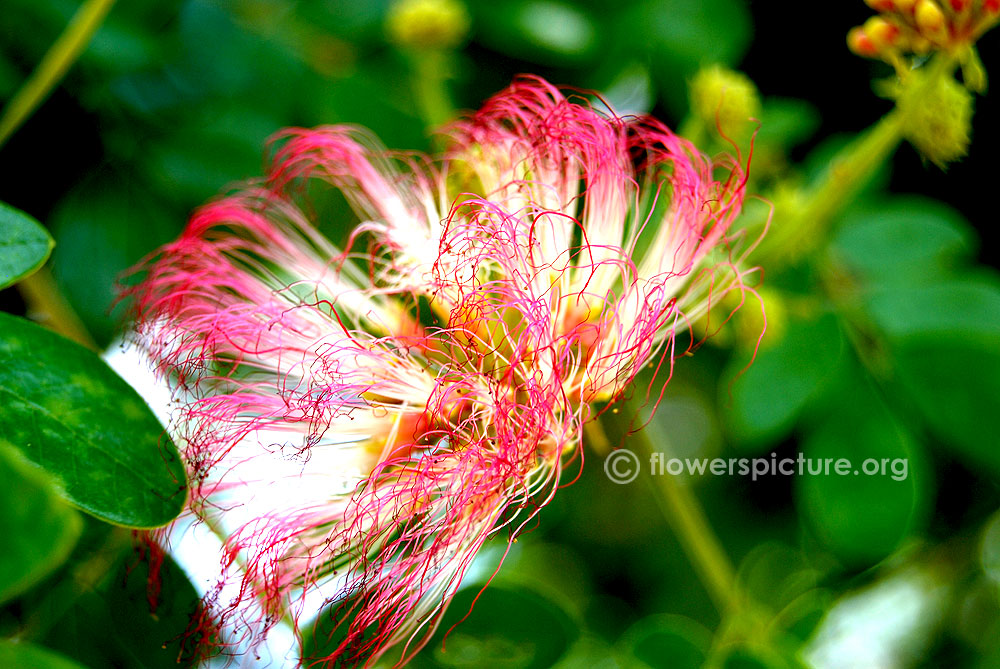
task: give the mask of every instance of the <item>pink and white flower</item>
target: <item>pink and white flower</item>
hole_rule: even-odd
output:
[[[552,497],[567,467],[581,465],[580,435],[593,403],[614,401],[649,362],[673,362],[677,331],[686,331],[724,292],[741,287],[745,271],[731,250],[727,234],[743,200],[744,178],[738,163],[714,163],[654,119],[626,119],[605,115],[536,78],[524,77],[447,130],[452,146],[441,161],[389,153],[361,130],[339,126],[280,133],[265,178],[198,210],[182,237],[159,252],[134,294],[138,339],[183,404],[173,428],[185,451],[193,483],[191,511],[227,537],[220,587],[237,585],[235,598],[209,597],[209,610],[219,625],[257,639],[314,591],[338,607],[345,638],[329,661],[369,662],[396,646],[403,662],[425,643],[484,541],[504,531],[509,539]],[[317,231],[330,224],[312,195],[324,189],[339,191],[360,218],[342,250]]]

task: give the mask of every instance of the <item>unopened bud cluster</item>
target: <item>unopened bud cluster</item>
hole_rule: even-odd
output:
[[[872,17],[863,25],[853,28],[848,35],[848,45],[853,52],[861,56],[880,59],[894,65],[900,65],[904,54],[925,54],[935,50],[958,51],[974,44],[983,33],[995,25],[1000,17],[1000,0],[866,0],[866,4],[880,13]]]

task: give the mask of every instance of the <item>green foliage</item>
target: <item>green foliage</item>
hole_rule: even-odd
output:
[[[571,616],[557,605],[528,589],[491,585],[481,592],[477,586],[471,585],[460,591],[452,602],[436,633],[428,645],[429,653],[422,654],[413,666],[473,667],[484,666],[526,669],[540,669],[553,666],[567,651],[578,635],[578,628]]]
[[[625,666],[644,666],[656,668],[697,669],[704,666],[712,640],[712,633],[696,621],[681,616],[669,615],[658,615],[645,618],[636,623],[623,635],[620,643]]]
[[[167,523],[180,512],[186,497],[185,475],[177,452],[144,401],[95,354],[36,325],[5,314],[0,314],[0,396],[5,410],[0,414],[0,438],[57,478],[64,494],[77,507],[109,522],[132,527],[154,527]]]
[[[844,217],[840,227],[831,241],[831,252],[861,281],[876,286],[925,284],[936,280],[945,272],[970,258],[975,250],[975,237],[970,225],[953,209],[937,201],[921,197],[910,196],[866,201],[852,208]]]
[[[825,407],[829,412],[804,440],[801,451],[815,468],[796,478],[798,497],[804,518],[826,546],[843,561],[854,566],[868,566],[886,557],[923,522],[927,507],[930,485],[918,445],[886,409],[881,400],[862,378],[855,378]],[[836,468],[842,459],[848,463],[845,475],[838,475]]]
[[[709,0],[695,3],[682,0],[641,2],[632,9],[627,21],[621,23],[621,30],[633,30],[632,40],[647,47],[651,56],[658,83],[665,91],[685,91],[685,80],[693,75],[701,65],[708,63],[737,64],[750,44],[751,24],[745,4],[739,0]],[[677,110],[684,101],[677,94],[663,101],[669,106]]]
[[[410,667],[466,667],[489,666],[523,669],[539,669],[553,666],[566,654],[578,635],[577,622],[559,605],[530,588],[514,585],[493,584],[481,591],[482,585],[471,583],[458,592],[424,651],[413,658]],[[347,621],[337,618],[338,613],[335,607],[320,613],[315,623],[306,630],[303,648],[303,657],[319,660],[332,652],[345,637]]]
[[[851,211],[833,242],[833,253],[858,281],[864,313],[884,341],[902,402],[912,406],[934,436],[973,466],[986,466],[992,472],[1000,472],[995,439],[999,425],[995,408],[1000,352],[1000,280],[995,273],[967,267],[977,244],[967,222],[950,208],[926,199],[898,198],[892,201],[864,205]],[[976,370],[974,374],[959,371]]]
[[[34,272],[44,263],[52,249],[54,242],[46,230],[36,221],[25,213],[0,202],[0,290],[17,282]]]
[[[821,396],[824,390],[834,377],[844,355],[844,343],[836,319],[828,313],[814,320],[801,320],[793,323],[779,343],[758,353],[750,366],[747,359],[735,360],[727,377],[734,379],[731,386],[723,386],[723,402],[728,391],[732,393],[732,410],[725,413],[734,436],[743,447],[755,452],[765,449],[788,434],[810,402]]]
[[[811,138],[820,126],[821,119],[818,110],[810,103],[800,99],[769,97],[764,100],[759,129],[756,138],[758,145],[772,146],[776,145],[788,150]]]
[[[49,477],[35,466],[24,461],[19,453],[0,440],[0,500],[0,536],[4,537],[4,548],[0,553],[0,603],[19,594],[59,566],[68,556],[80,533],[82,523],[77,513],[60,500],[55,487]],[[14,666],[1,661],[0,666]]]
[[[11,667],[30,667],[34,669],[84,669],[83,665],[77,663],[42,647],[29,643],[0,640],[0,666]]]
[[[959,341],[942,346],[940,341],[925,340],[903,343],[895,352],[901,387],[908,393],[929,428],[945,446],[951,448],[972,467],[987,467],[984,471],[993,477],[1000,476],[1000,451],[995,440],[1000,432],[1000,415],[997,411],[997,399],[1000,395],[1000,352],[995,348]],[[966,376],[959,370],[973,370],[977,373]]]
[[[51,219],[52,230],[58,244],[52,258],[53,275],[66,297],[89,331],[103,344],[109,343],[118,331],[124,315],[124,305],[116,297],[127,271],[144,256],[180,232],[179,225],[167,216],[165,207],[150,191],[128,181],[119,182],[107,176],[88,182],[68,197],[58,206]]]
[[[577,65],[594,61],[604,37],[601,27],[593,13],[588,8],[557,0],[508,0],[494,3],[470,3],[472,9],[478,14],[480,34],[483,40],[492,47],[517,57],[528,56],[537,62],[556,65]]]
[[[184,573],[169,557],[151,573],[150,556],[135,551],[126,544],[116,550],[101,549],[91,558],[102,562],[90,566],[102,568],[103,578],[86,590],[73,589],[70,581],[59,584],[53,596],[43,598],[34,614],[46,621],[47,629],[39,641],[88,667],[120,667],[124,669],[176,669],[195,665],[194,645],[199,639],[189,628],[200,604],[199,598]]]

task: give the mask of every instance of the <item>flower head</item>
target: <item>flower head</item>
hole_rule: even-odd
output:
[[[677,330],[687,330],[724,292],[741,287],[743,272],[728,243],[728,230],[742,203],[744,180],[738,163],[711,161],[654,119],[625,119],[605,115],[536,78],[525,77],[446,130],[452,146],[441,161],[391,154],[357,128],[290,129],[278,135],[265,178],[198,210],[180,239],[161,250],[136,290],[137,336],[162,374],[173,381],[183,409],[175,423],[195,484],[192,511],[227,534],[225,566],[240,563],[236,599],[208,601],[219,624],[261,638],[277,619],[313,593],[339,608],[344,640],[329,659],[356,663],[377,657],[398,643],[404,660],[427,640],[483,541],[503,531],[510,539],[552,497],[567,467],[581,464],[580,435],[592,403],[615,400],[650,361],[673,362]],[[325,222],[314,193],[331,189],[341,192],[360,218],[343,250],[317,232]]]

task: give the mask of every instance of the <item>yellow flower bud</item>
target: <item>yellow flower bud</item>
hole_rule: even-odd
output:
[[[945,16],[940,6],[933,0],[919,0],[915,8],[914,19],[922,35],[933,42],[940,43],[947,39],[948,33]]]
[[[464,5],[456,0],[399,0],[390,7],[387,18],[386,27],[390,41],[401,47],[419,49],[447,49],[456,47],[465,39],[470,27],[470,18]]]
[[[900,28],[884,18],[880,16],[873,16],[867,20],[863,27],[864,33],[868,36],[875,48],[880,50],[898,46],[902,38]]]
[[[849,31],[847,39],[848,46],[851,51],[856,54],[863,57],[874,58],[878,57],[879,52],[876,46],[869,36],[862,27],[856,26]]]
[[[690,91],[692,111],[707,127],[715,128],[726,137],[737,137],[746,126],[749,119],[760,114],[760,99],[756,86],[746,75],[718,65],[700,69],[690,84]]]
[[[970,140],[971,123],[973,112],[973,98],[970,92],[950,76],[937,77],[935,81],[927,81],[926,74],[918,70],[910,73],[903,85],[898,101],[898,107],[904,118],[903,132],[907,138],[923,156],[943,169],[947,163],[953,162],[966,154]]]

